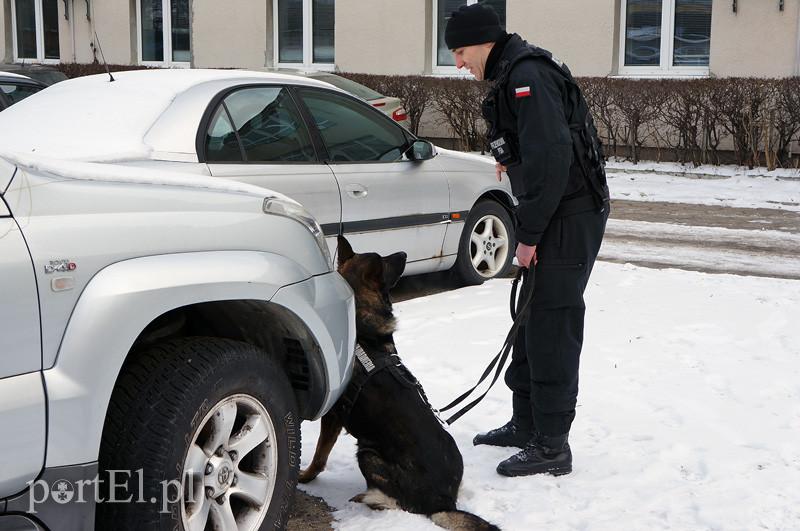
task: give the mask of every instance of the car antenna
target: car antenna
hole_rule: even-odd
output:
[[[105,59],[99,39],[95,28],[94,30],[94,35],[96,43],[101,55],[102,62],[106,72],[109,76],[111,82],[116,81],[111,73],[107,63]]]

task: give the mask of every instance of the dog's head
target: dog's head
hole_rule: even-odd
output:
[[[389,291],[398,281],[404,270],[407,257],[406,253],[399,252],[383,258],[377,253],[355,254],[349,242],[342,236],[338,236],[338,270],[354,291],[356,302],[356,318],[358,335],[379,336],[388,335],[394,332],[395,325]]]

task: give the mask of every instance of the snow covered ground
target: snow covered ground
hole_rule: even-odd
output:
[[[800,279],[800,234],[769,230],[747,230],[716,227],[689,226],[615,219],[610,218],[599,258],[608,261],[641,263],[706,271],[735,272],[740,274]]]
[[[598,262],[587,290],[587,322],[577,419],[570,436],[575,458],[574,473],[563,477],[503,478],[494,472],[496,464],[514,450],[471,446],[474,433],[503,424],[510,415],[510,393],[501,380],[482,403],[450,428],[466,462],[459,507],[480,515],[508,530],[800,530],[800,385],[800,280],[743,276],[751,274],[800,278],[800,234],[787,230],[745,230],[711,226],[691,226],[614,218],[613,213],[599,259],[622,263]],[[472,385],[501,343],[510,324],[507,310],[510,281],[501,280],[395,304],[400,326],[396,338],[401,357],[423,384],[433,404],[441,406]],[[613,199],[783,210],[786,217],[800,211],[800,173],[792,170],[768,172],[731,167],[693,169],[672,164],[631,164],[614,161],[607,167]],[[425,518],[396,511],[375,512],[347,500],[366,486],[356,464],[354,439],[344,434],[332,453],[328,470],[304,489],[336,507],[336,527],[347,530],[437,529]],[[313,456],[319,423],[303,424],[303,465]],[[675,269],[651,269],[629,265],[625,261],[706,270],[732,270],[741,275],[713,274]],[[755,220],[766,212],[753,210]]]
[[[736,176],[763,177],[769,177],[783,179],[800,179],[800,169],[790,168],[780,168],[770,171],[764,167],[755,167],[751,169],[743,166],[731,165],[703,165],[696,167],[692,164],[683,164],[672,162],[641,161],[636,164],[617,157],[611,157],[607,163],[607,171],[642,173],[654,173],[678,175],[696,178],[720,178]]]
[[[500,382],[478,407],[450,428],[464,456],[465,470],[459,505],[509,530],[601,530],[640,529],[703,530],[800,529],[800,342],[796,328],[800,318],[800,281],[641,268],[629,265],[598,262],[587,290],[587,323],[577,418],[570,437],[575,457],[574,473],[561,477],[504,478],[494,473],[495,464],[512,453],[510,449],[471,446],[474,433],[504,423],[510,415],[509,390]],[[400,355],[424,386],[433,404],[442,405],[472,385],[501,342],[510,323],[506,308],[511,281],[501,280],[395,304],[400,326],[396,338]],[[332,452],[328,470],[304,489],[333,505],[339,529],[437,529],[425,518],[396,511],[375,512],[346,500],[364,489],[364,481],[356,467],[354,439],[344,434]],[[303,465],[311,459],[318,432],[318,423],[303,424]]]
[[[753,170],[733,166],[703,167],[703,171],[716,171],[716,178],[700,178],[692,168],[674,164],[642,163],[638,165],[610,161],[607,167],[609,186],[613,199],[669,202],[750,208],[767,208],[800,212],[800,172],[793,170],[783,170],[767,173],[765,168]]]
[[[770,172],[764,167],[751,169],[733,165],[695,167],[676,163],[663,163],[643,161],[636,164],[619,159],[611,158],[606,167],[612,199],[669,202],[750,208],[767,208],[800,212],[800,169],[778,169]],[[491,155],[484,156],[491,159]]]

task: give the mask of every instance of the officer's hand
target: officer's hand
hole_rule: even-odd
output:
[[[538,258],[536,255],[536,246],[529,246],[519,242],[516,249],[516,256],[519,266],[525,268],[529,268],[532,260],[535,266],[538,262]]]
[[[502,180],[502,173],[507,171],[507,167],[503,165],[498,162],[496,162],[496,177],[499,182],[503,181]]]

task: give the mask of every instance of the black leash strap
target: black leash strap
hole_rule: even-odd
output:
[[[534,270],[519,268],[512,284],[510,303],[511,316],[514,321],[499,352],[492,360],[478,381],[473,387],[439,410],[443,412],[453,408],[465,400],[488,376],[494,368],[495,373],[488,388],[481,395],[448,418],[446,422],[449,426],[474,407],[482,400],[497,381],[506,363],[509,354],[514,344],[517,333],[528,311],[533,298],[534,286]],[[523,281],[522,302],[518,305],[517,296],[518,286],[521,280]]]

